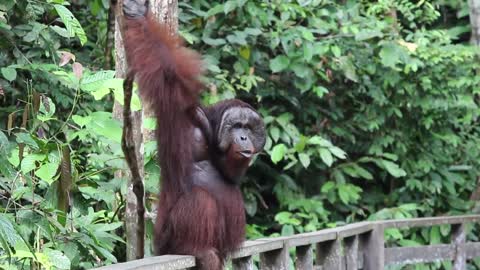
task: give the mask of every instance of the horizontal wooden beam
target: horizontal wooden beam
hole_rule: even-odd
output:
[[[96,268],[96,270],[146,270],[174,270],[185,269],[190,268],[195,266],[195,257],[191,256],[175,255],[162,255],[164,256],[151,257],[112,265]]]
[[[260,239],[252,241],[246,241],[230,258],[239,261],[245,261],[247,266],[251,265],[251,256],[263,254],[266,259],[266,255],[284,260],[283,256],[277,256],[276,253],[283,254],[291,247],[296,247],[311,248],[310,245],[331,241],[351,241],[351,237],[360,235],[364,238],[358,244],[358,259],[361,263],[362,259],[367,258],[371,255],[366,252],[364,240],[365,236],[376,228],[383,234],[383,229],[388,228],[401,228],[424,227],[448,224],[456,225],[474,222],[480,222],[480,215],[469,215],[465,216],[456,216],[450,217],[446,216],[429,218],[419,218],[399,220],[393,220],[362,222],[339,227],[285,237],[269,238]],[[453,260],[456,250],[455,245],[444,244],[439,245],[414,247],[394,247],[385,249],[385,265],[394,264],[407,264],[431,262],[442,260]],[[135,269],[150,270],[173,270],[190,268],[195,266],[195,258],[192,256],[170,255],[163,255],[165,256],[154,257],[97,268],[97,270],[131,270]],[[467,259],[476,257],[480,257],[480,242],[475,243],[465,243],[460,247],[464,248]]]
[[[269,239],[265,238],[251,241],[245,241],[243,245],[238,250],[233,253],[231,257],[232,259],[246,257],[250,256],[257,255],[264,252],[282,249],[284,245],[284,241],[282,236],[282,238],[273,238]]]
[[[472,259],[478,257],[480,257],[480,242],[470,242],[465,244],[466,253],[467,259]]]
[[[480,222],[480,215],[467,215],[463,216],[450,216],[452,217],[447,216],[424,218],[418,218],[398,220],[394,220],[376,221],[382,224],[384,228],[400,228],[427,227],[437,225],[454,224],[458,224],[476,222]]]
[[[326,229],[314,232],[304,233],[294,235],[289,237],[285,239],[286,244],[288,247],[303,246],[323,242],[329,241],[337,239],[339,228],[334,228],[330,229]]]
[[[385,265],[402,264],[408,264],[425,263],[446,260],[453,260],[455,253],[455,246],[448,244],[441,244],[437,245],[426,246],[410,247],[401,247],[385,248]]]
[[[349,237],[366,233],[372,231],[376,225],[372,222],[358,222],[360,223],[355,223],[346,225],[341,227],[338,227],[338,238],[345,238]]]
[[[404,264],[409,264],[426,263],[439,261],[452,260],[455,258],[456,250],[457,250],[455,245],[447,244],[439,244],[437,245],[410,247],[394,247],[385,249],[385,265]],[[467,259],[471,259],[476,257],[480,257],[480,242],[471,242],[463,245],[465,249]]]

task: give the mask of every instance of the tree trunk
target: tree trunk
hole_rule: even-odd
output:
[[[115,177],[124,177],[128,179],[127,186],[125,217],[126,241],[126,257],[128,261],[137,259],[139,251],[136,248],[140,240],[138,237],[137,207],[138,208],[136,196],[133,191],[133,185],[131,173],[127,170],[116,172]],[[138,167],[143,178],[144,174],[143,143],[147,140],[154,140],[154,133],[149,130],[143,128],[142,122],[144,118],[150,117],[154,117],[153,113],[148,107],[144,107],[143,111],[136,112],[132,112],[132,115],[135,145]],[[150,5],[151,11],[159,21],[161,21],[168,25],[171,32],[174,33],[177,31],[178,23],[178,4],[177,0],[151,0]],[[123,42],[119,24],[120,7],[124,1],[118,1],[118,6],[116,10],[115,31],[115,46],[116,52],[115,56],[116,70],[116,78],[125,78],[127,69]],[[123,107],[119,103],[115,101],[113,112],[113,117],[122,121]]]
[[[114,174],[116,178],[127,178],[127,189],[125,209],[125,221],[126,244],[126,258],[128,261],[143,257],[143,250],[139,251],[136,247],[141,240],[137,234],[138,228],[137,208],[138,208],[136,196],[133,191],[132,175],[128,169],[124,171],[119,171]],[[115,62],[116,78],[125,78],[126,76],[127,66],[122,36],[119,21],[122,14],[120,9],[118,7],[121,7],[123,1],[117,1],[118,5],[116,10],[115,31]],[[136,112],[132,112],[133,137],[134,137],[138,169],[139,167],[141,178],[144,174],[143,145],[143,137],[141,132],[142,122],[142,114],[141,110]],[[113,117],[123,122],[123,106],[116,101],[115,101],[113,109]],[[139,252],[142,252],[141,256],[139,256]]]
[[[470,0],[468,1],[470,12],[470,19],[472,31],[471,39],[471,43],[480,46],[480,0]]]
[[[115,44],[114,40],[115,38],[115,32],[114,34],[116,18],[115,17],[116,5],[117,1],[115,0],[110,0],[110,4],[108,12],[107,27],[107,29],[104,54],[105,58],[104,67],[107,70],[112,69],[112,51],[113,47]]]

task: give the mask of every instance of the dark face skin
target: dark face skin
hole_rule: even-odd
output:
[[[239,183],[240,179],[245,173],[254,155],[262,150],[266,140],[265,133],[265,129],[263,121],[257,112],[247,107],[234,107],[225,111],[222,117],[221,124],[216,135],[217,136],[218,148],[222,154],[220,160],[220,166],[227,178],[234,183]]]

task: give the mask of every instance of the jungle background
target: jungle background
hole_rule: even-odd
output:
[[[475,34],[474,1],[447,0],[431,1],[384,0],[376,1],[287,0],[257,1],[216,1],[193,0],[178,2],[179,32],[188,45],[204,55],[208,82],[203,101],[207,104],[234,97],[247,101],[260,111],[266,123],[268,135],[265,151],[258,156],[242,185],[248,221],[247,234],[249,239],[307,232],[364,220],[369,220],[449,215],[479,212],[480,188],[480,114],[479,38]],[[123,123],[114,117],[114,103],[123,101],[122,78],[115,77],[112,4],[107,0],[1,0],[0,5],[0,269],[85,269],[127,260],[125,217],[128,177],[118,172],[127,170],[120,144]],[[150,216],[154,215],[160,170],[155,161],[156,144],[146,139],[141,148],[144,164],[147,213],[146,255],[151,255],[152,222]],[[388,229],[385,241],[400,246],[447,242],[450,226],[437,226],[430,229],[406,230]],[[414,267],[410,269],[451,269],[449,261]],[[143,129],[154,130],[153,118],[143,117]],[[135,112],[142,110],[140,99],[136,95],[131,103]],[[480,260],[474,260],[469,267],[479,270]],[[478,240],[478,233],[470,233],[469,238]]]

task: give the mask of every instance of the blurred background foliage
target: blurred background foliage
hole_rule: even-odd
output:
[[[242,187],[246,204],[248,238],[294,234],[370,219],[386,219],[469,213],[478,211],[480,156],[479,96],[480,85],[478,48],[469,45],[470,32],[468,3],[458,0],[428,1],[387,0],[365,1],[299,0],[295,1],[215,1],[193,0],[179,2],[180,33],[189,45],[203,54],[208,71],[208,88],[203,98],[206,104],[233,97],[241,98],[256,107],[264,117],[268,131],[267,145],[250,170]],[[122,222],[127,179],[114,177],[114,171],[126,169],[120,145],[121,123],[111,117],[114,100],[122,101],[122,82],[111,69],[112,52],[106,48],[113,44],[107,37],[110,2],[105,0],[1,0],[0,8],[0,268],[83,269],[125,260],[125,246]],[[413,231],[387,230],[388,242],[400,246],[441,242],[448,234],[448,226]],[[155,164],[155,142],[146,142],[144,147],[148,209],[155,203],[158,190],[159,167]],[[418,266],[414,269],[451,269],[449,262]],[[137,96],[133,101],[135,110],[142,108]],[[151,221],[147,231],[151,238]],[[152,125],[148,118],[144,126]]]

